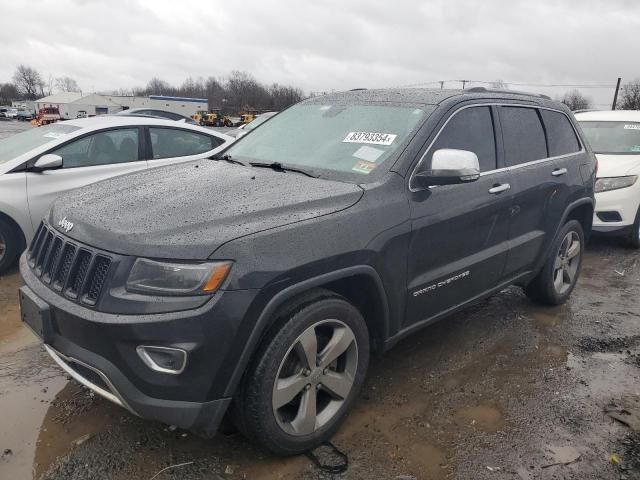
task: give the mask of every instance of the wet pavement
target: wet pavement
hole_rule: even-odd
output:
[[[168,466],[156,479],[427,479],[640,479],[640,434],[631,427],[640,428],[640,264],[638,253],[619,246],[615,241],[595,239],[589,247],[580,282],[568,305],[552,308],[536,306],[514,287],[406,339],[380,359],[374,360],[359,402],[332,442],[350,458],[347,472],[339,476],[321,472],[305,455],[282,460],[265,453],[234,433],[206,441],[187,433],[138,418],[96,396],[65,377],[46,356],[31,333],[20,325],[16,292],[21,282],[16,271],[0,279],[0,479],[149,479]],[[621,420],[614,420],[604,410],[612,410]]]

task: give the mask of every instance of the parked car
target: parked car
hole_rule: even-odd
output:
[[[238,139],[245,135],[278,113],[279,112],[267,112],[257,116],[254,120],[248,123],[244,124],[238,128],[227,133],[227,135],[231,136]]]
[[[158,118],[164,118],[170,120],[187,123],[193,125],[199,125],[193,119],[176,113],[156,109],[142,108],[136,108],[124,110],[115,114],[121,116],[148,116]]]
[[[18,109],[13,107],[9,107],[11,108],[7,108],[3,115],[7,118],[14,119],[16,118],[18,113]]]
[[[596,161],[566,106],[543,97],[502,92],[405,89],[348,92],[309,99],[286,110],[213,158],[185,168],[169,167],[118,178],[72,192],[56,201],[19,265],[26,285],[20,291],[24,321],[42,338],[48,352],[72,377],[135,414],[207,434],[214,433],[228,410],[242,432],[276,453],[287,455],[311,449],[331,436],[352,406],[363,383],[371,351],[384,351],[411,333],[515,283],[538,302],[555,305],[565,302],[576,285],[582,262],[585,236],[592,226]]]
[[[131,117],[104,116],[99,118],[71,120],[28,131],[0,140],[0,274],[12,265],[33,236],[34,230],[57,196],[66,191],[111,177],[143,169],[203,158],[211,155],[231,141],[231,137],[200,127],[159,119]]]
[[[640,175],[640,111],[622,111],[593,111],[575,114],[598,159],[598,169],[596,185],[596,209],[593,221],[594,231],[626,238],[629,247],[640,249],[640,183],[637,179]]]
[[[22,121],[28,121],[33,119],[35,114],[31,111],[24,109],[18,109],[16,117],[17,120]]]

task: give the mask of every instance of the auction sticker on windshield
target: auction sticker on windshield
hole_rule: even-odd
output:
[[[398,135],[393,134],[373,132],[349,132],[343,141],[345,143],[375,144],[376,145],[391,145]]]

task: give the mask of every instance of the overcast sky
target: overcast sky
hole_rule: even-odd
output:
[[[0,0],[0,82],[9,81],[18,63],[34,66],[46,77],[68,75],[76,79],[84,91],[101,91],[142,86],[154,75],[177,85],[190,76],[222,76],[235,69],[250,72],[260,81],[291,84],[307,91],[341,90],[358,87],[388,87],[452,79],[491,80],[502,79],[508,83],[612,85],[610,89],[582,90],[597,103],[610,103],[616,76],[627,80],[640,77],[640,0],[483,0],[434,0],[430,1],[408,0],[226,0],[222,1],[168,0],[109,1],[105,0]],[[510,86],[557,95],[568,88]],[[461,85],[452,81],[446,85],[452,87]]]

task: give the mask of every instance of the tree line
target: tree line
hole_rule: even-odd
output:
[[[119,91],[113,93],[120,94],[130,94],[139,96],[158,95],[176,96],[198,98],[207,98],[210,109],[217,109],[234,112],[255,110],[260,111],[279,111],[302,100],[305,96],[301,89],[292,86],[276,84],[266,85],[258,81],[250,74],[240,71],[233,71],[227,77],[219,78],[211,76],[205,79],[201,77],[194,79],[189,77],[178,87],[158,78],[152,78],[144,88],[135,88],[130,91]]]
[[[621,87],[616,105],[616,109],[623,110],[640,110],[640,78],[625,84]],[[572,111],[589,109],[593,107],[591,99],[587,97],[578,90],[572,90],[557,99],[569,107]]]
[[[115,90],[106,94],[115,95],[133,95],[140,96],[159,95],[201,98],[206,98],[212,110],[221,110],[225,113],[236,113],[242,111],[279,111],[302,100],[305,96],[302,90],[293,86],[274,84],[267,85],[260,82],[248,73],[240,71],[232,71],[230,75],[218,78],[213,76],[194,78],[189,77],[177,86],[157,77],[152,78],[146,86]],[[9,104],[15,100],[33,100],[50,95],[54,92],[77,92],[82,91],[76,80],[68,76],[56,77],[51,76],[45,77],[33,67],[19,64],[10,82],[0,83],[0,105]],[[620,91],[616,109],[640,110],[640,78],[622,86]],[[592,108],[592,101],[578,90],[573,90],[556,99],[567,105],[572,111]],[[498,80],[492,83],[491,88],[508,88],[504,81]]]
[[[132,95],[141,96],[158,95],[200,98],[207,98],[210,109],[236,113],[242,111],[278,111],[302,100],[305,96],[301,89],[289,85],[273,84],[267,85],[260,82],[248,73],[240,71],[232,71],[229,76],[218,78],[210,75],[207,79],[200,77],[196,79],[189,77],[179,86],[173,85],[166,81],[156,77],[151,79],[146,86],[105,92],[111,95]],[[76,80],[68,76],[56,77],[45,77],[33,67],[19,64],[10,82],[0,83],[0,105],[9,104],[15,100],[34,100],[50,95],[54,92],[82,92]]]

